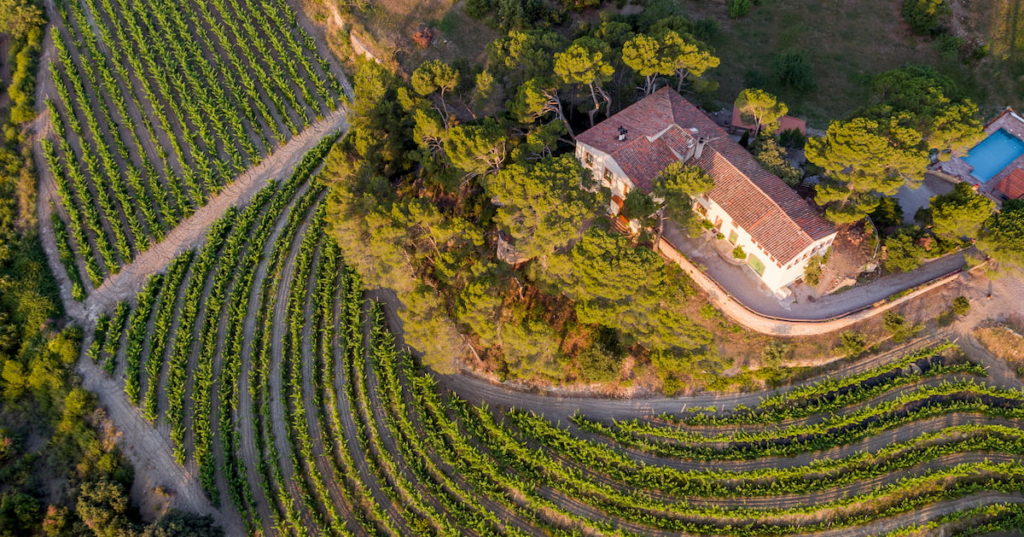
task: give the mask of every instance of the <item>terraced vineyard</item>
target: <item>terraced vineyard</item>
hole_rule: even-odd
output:
[[[324,232],[325,187],[316,180],[316,169],[333,140],[327,139],[307,156],[294,175],[263,189],[248,206],[232,211],[211,228],[202,249],[181,255],[130,304],[120,305],[98,321],[87,355],[123,381],[125,396],[172,441],[175,458],[198,476],[210,499],[252,535],[494,536],[789,535],[978,535],[1024,527],[1024,391],[987,382],[985,369],[967,359],[952,342],[939,343],[838,379],[822,380],[763,398],[759,404],[715,412],[700,409],[615,420],[600,413],[601,401],[580,401],[579,412],[555,422],[543,416],[543,399],[524,397],[519,409],[473,404],[445,387],[451,379],[426,373],[395,343],[382,306],[371,298]]]
[[[343,91],[328,63],[319,56],[313,39],[303,31],[285,0],[225,0],[132,2],[125,0],[57,0],[51,10],[54,56],[48,67],[53,87],[46,101],[56,139],[42,142],[42,151],[59,193],[60,211],[53,223],[61,259],[68,270],[74,299],[81,300],[86,293],[165,235],[239,175],[304,128],[334,110]]]

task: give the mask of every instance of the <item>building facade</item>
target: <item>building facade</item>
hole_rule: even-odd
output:
[[[650,195],[655,178],[670,164],[677,161],[702,167],[714,180],[715,185],[708,193],[697,198],[694,209],[733,245],[741,247],[746,254],[746,265],[775,295],[788,295],[788,286],[801,278],[810,259],[827,251],[836,236],[835,228],[779,178],[762,168],[747,151],[731,140],[726,132],[702,112],[670,88],[663,88],[577,136],[576,156],[592,173],[598,184],[611,191],[610,213],[617,216],[628,193],[635,188]],[[635,231],[637,223],[628,223]]]

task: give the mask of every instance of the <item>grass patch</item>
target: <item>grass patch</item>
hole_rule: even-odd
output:
[[[988,111],[1019,103],[1019,94],[1012,90],[1017,84],[1003,62],[995,58],[983,60],[974,66],[966,66],[963,61],[942,54],[934,40],[913,34],[900,15],[900,0],[765,0],[742,18],[730,19],[724,2],[686,0],[683,4],[693,18],[713,18],[721,28],[713,43],[723,64],[712,73],[721,83],[719,99],[728,104],[743,87],[759,85],[781,97],[796,115],[807,118],[815,127],[824,128],[830,120],[848,116],[865,103],[870,94],[869,82],[875,74],[911,63],[932,66],[955,80]],[[816,86],[815,91],[801,91],[781,84],[774,78],[773,63],[778,54],[789,51],[804,52],[811,66]],[[971,7],[981,12],[998,11],[994,6],[970,2]],[[976,28],[984,41],[998,29]],[[1013,4],[1022,0],[997,0],[991,4]]]

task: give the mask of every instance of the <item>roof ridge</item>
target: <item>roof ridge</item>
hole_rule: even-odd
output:
[[[767,192],[745,172],[737,167],[730,159],[715,147],[709,143],[710,148],[721,156],[724,161],[737,172],[748,179],[748,181],[764,195],[769,201],[792,221],[801,234],[813,243],[815,240],[800,224],[796,222],[795,218],[791,215]],[[768,174],[782,182],[782,179],[767,170],[763,170]],[[755,223],[761,221],[767,214],[757,220]],[[756,163],[759,167],[761,163]],[[750,158],[754,159],[751,154]],[[745,152],[746,150],[741,148]]]

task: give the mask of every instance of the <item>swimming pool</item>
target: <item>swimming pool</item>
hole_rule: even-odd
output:
[[[985,183],[1024,153],[1024,142],[1001,128],[983,140],[970,150],[968,154],[963,160],[973,167],[972,175],[978,180]]]

